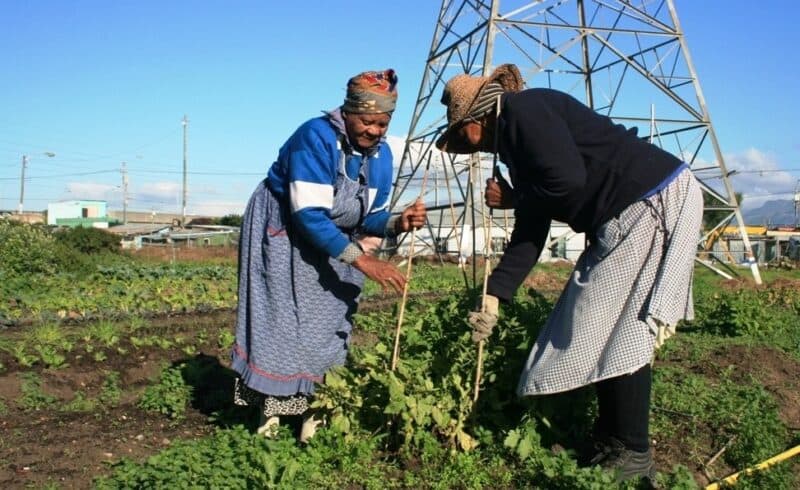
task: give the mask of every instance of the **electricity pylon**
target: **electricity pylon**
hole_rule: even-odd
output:
[[[680,23],[672,0],[533,0],[443,0],[435,28],[390,205],[395,210],[417,198],[422,172],[429,158],[432,163],[426,200],[432,221],[448,225],[429,228],[428,245],[442,252],[447,241],[472,228],[489,214],[481,212],[483,182],[479,180],[479,172],[486,178],[491,166],[488,155],[459,156],[439,153],[433,143],[446,124],[445,111],[439,100],[446,81],[457,74],[488,75],[498,63],[515,63],[521,71],[528,87],[547,87],[567,92],[616,122],[638,129],[640,137],[646,138],[687,162],[704,187],[706,210],[714,213],[716,223],[708,223],[712,213],[705,214],[705,236],[698,235],[699,246],[735,221],[743,244],[742,259],[749,264],[756,283],[762,282],[736,198]],[[495,212],[492,229],[508,227],[508,216]],[[725,275],[716,265],[698,255],[699,261]]]

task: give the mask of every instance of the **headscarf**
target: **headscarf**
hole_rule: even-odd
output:
[[[503,87],[498,82],[492,82],[487,84],[483,87],[474,103],[473,107],[467,115],[466,118],[479,119],[495,109],[498,99],[498,97],[504,93]]]
[[[360,73],[349,80],[347,86],[347,94],[341,109],[346,113],[365,114],[388,113],[393,112],[396,106],[397,94],[396,86],[398,78],[393,68],[382,71],[371,71]]]

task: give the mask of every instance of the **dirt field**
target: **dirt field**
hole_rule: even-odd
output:
[[[8,406],[0,421],[0,488],[39,488],[53,482],[60,488],[90,488],[93,477],[109,472],[109,463],[123,457],[139,460],[158,452],[178,439],[199,437],[209,434],[218,426],[236,423],[253,423],[248,412],[232,410],[229,405],[233,374],[227,367],[228,353],[208,342],[198,354],[189,357],[179,350],[130,348],[131,355],[111,355],[98,370],[98,363],[79,357],[68,359],[68,367],[56,370],[34,369],[42,379],[42,391],[62,401],[49,408],[25,412],[8,402],[20,399],[23,371],[8,354],[0,354],[0,360],[7,369],[0,377],[0,399],[7,401]],[[790,428],[800,428],[800,363],[779,352],[762,348],[750,349],[736,347],[716,352],[714,365],[697,365],[693,370],[711,375],[722,366],[735,366],[735,376],[755,376],[779,400],[781,417]],[[145,412],[136,407],[136,398],[163,366],[182,362],[191,363],[208,373],[201,384],[195,386],[197,403],[188,411],[185,419],[176,423],[161,414]],[[97,396],[103,379],[111,370],[120,373],[123,397],[117,407],[100,411],[64,412],[59,409],[65,400],[72,400],[78,390],[90,398]],[[234,312],[224,311],[209,314],[159,318],[148,327],[154,331],[166,328],[176,335],[190,336],[204,327],[233,326]],[[678,437],[671,440],[657,441],[656,457],[659,468],[670,468],[677,463],[685,464],[694,471],[699,483],[706,479],[701,469],[702,462],[684,461],[685,455]],[[207,416],[218,410],[227,410],[226,418],[212,423]],[[13,337],[19,333],[7,331],[1,335]]]

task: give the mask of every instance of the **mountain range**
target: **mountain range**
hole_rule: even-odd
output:
[[[795,226],[800,219],[800,215],[795,215],[795,204],[792,200],[786,199],[784,200],[773,200],[764,202],[760,207],[742,211],[745,223],[749,225]]]

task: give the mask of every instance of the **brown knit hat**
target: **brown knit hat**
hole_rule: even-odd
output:
[[[436,148],[453,153],[460,153],[459,142],[450,140],[454,134],[454,130],[473,110],[481,92],[487,84],[495,82],[500,85],[504,92],[517,92],[523,89],[524,82],[519,70],[514,64],[501,64],[488,76],[472,76],[465,74],[456,75],[448,81],[442,94],[441,103],[447,106],[447,113],[448,125],[445,131],[436,141]]]

